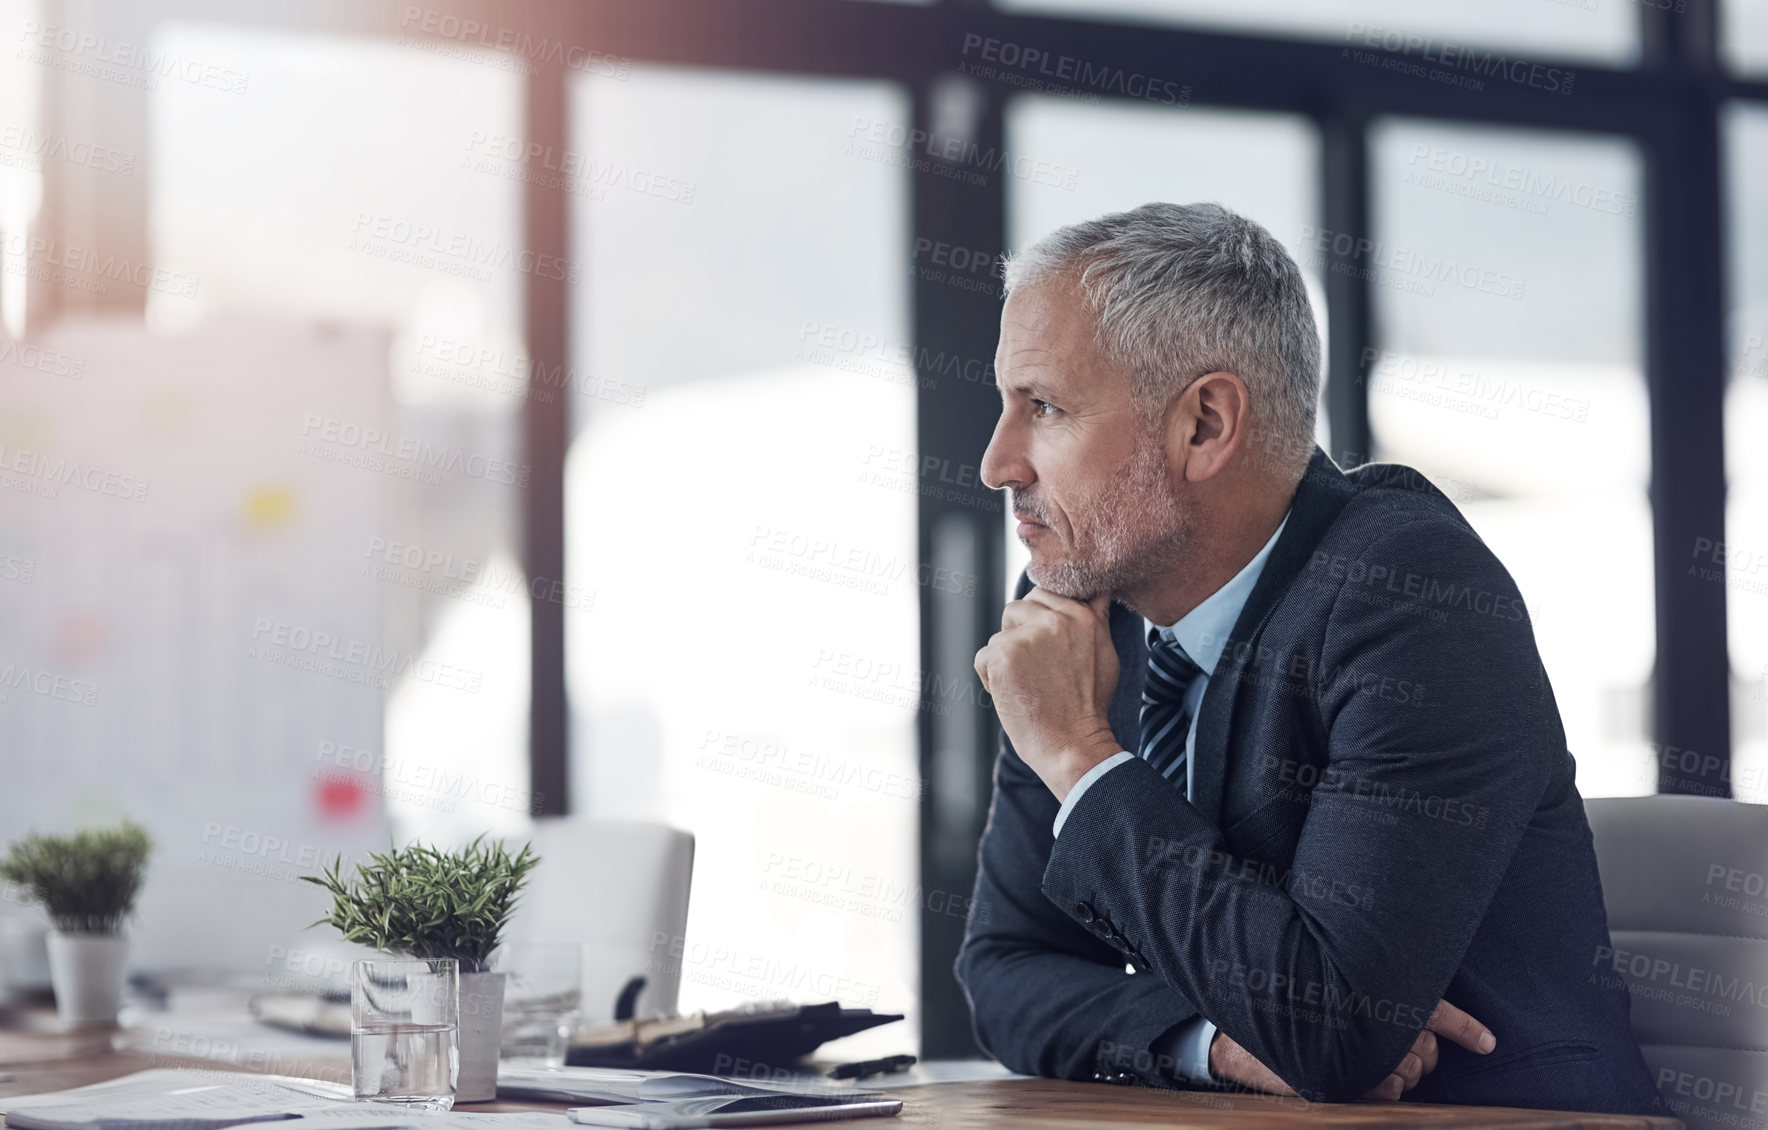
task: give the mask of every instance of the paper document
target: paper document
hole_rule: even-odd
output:
[[[8,1126],[31,1130],[212,1130],[250,1122],[287,1120],[352,1102],[349,1088],[317,1081],[226,1072],[154,1069],[72,1090],[0,1099]]]
[[[414,1111],[387,1104],[353,1100],[349,1087],[303,1079],[213,1071],[155,1069],[68,1091],[0,1099],[8,1126],[29,1130],[210,1130],[256,1122],[277,1121],[281,1130],[573,1130],[566,1112],[523,1112],[506,1114]]]
[[[348,1107],[317,1112],[280,1124],[276,1130],[447,1130],[452,1127],[458,1130],[576,1130],[565,1112],[530,1112],[502,1113],[405,1111],[391,1105],[361,1102]]]

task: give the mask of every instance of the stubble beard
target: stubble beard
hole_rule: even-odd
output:
[[[1146,587],[1151,580],[1174,568],[1191,544],[1194,523],[1171,490],[1159,433],[1141,435],[1130,458],[1096,497],[1072,508],[1074,544],[1055,560],[1039,561],[1035,553],[1027,571],[1032,581],[1049,592],[1084,602],[1106,592],[1121,600]],[[1039,507],[1016,501],[1016,505],[1042,519]]]

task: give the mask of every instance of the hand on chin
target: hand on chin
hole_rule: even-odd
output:
[[[1083,602],[1039,586],[1004,608],[1001,628],[976,655],[975,667],[1015,750],[1060,800],[1082,774],[1120,749],[1105,716],[1120,673],[1108,626],[1109,595],[1101,594]]]

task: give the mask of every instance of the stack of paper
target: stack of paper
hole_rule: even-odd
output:
[[[0,1099],[6,1113],[6,1125],[24,1130],[108,1130],[113,1127],[135,1130],[213,1130],[249,1122],[287,1120],[350,1102],[350,1089],[317,1081],[221,1072],[155,1069],[67,1091]]]

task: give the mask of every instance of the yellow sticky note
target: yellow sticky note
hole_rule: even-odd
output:
[[[292,519],[295,509],[295,492],[288,487],[276,485],[258,486],[247,493],[245,501],[245,515],[249,525],[262,529],[272,528],[286,523]]]

